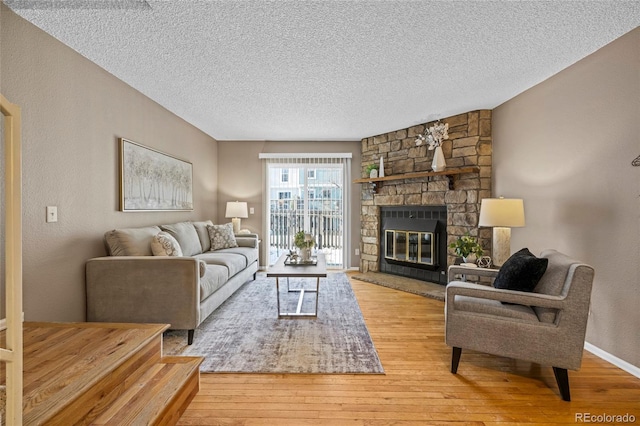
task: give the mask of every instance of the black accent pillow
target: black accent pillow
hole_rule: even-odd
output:
[[[544,258],[538,258],[530,252],[526,247],[510,256],[500,269],[495,279],[493,284],[495,288],[521,291],[532,292],[537,284],[544,274],[548,265],[548,259]]]

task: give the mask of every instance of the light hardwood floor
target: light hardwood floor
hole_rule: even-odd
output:
[[[457,376],[450,373],[450,348],[444,344],[444,319],[442,302],[351,279],[354,290],[385,371],[386,375],[201,374],[201,389],[177,424],[184,425],[368,425],[374,426],[466,424],[470,425],[563,424],[580,424],[575,416],[632,414],[640,425],[640,380],[585,351],[581,371],[569,373],[572,401],[564,403],[559,396],[551,368],[485,354],[463,351]]]

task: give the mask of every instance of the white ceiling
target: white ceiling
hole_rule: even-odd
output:
[[[491,109],[544,80],[640,25],[640,1],[326,1],[52,0],[5,0],[17,13],[133,87],[218,140],[356,140],[475,109]]]

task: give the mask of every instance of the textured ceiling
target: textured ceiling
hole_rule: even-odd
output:
[[[133,87],[218,140],[355,140],[475,109],[491,109],[540,82],[640,25],[640,1],[276,1],[102,0],[4,0],[14,11]]]

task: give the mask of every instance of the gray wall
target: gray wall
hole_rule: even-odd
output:
[[[555,248],[594,266],[596,272],[587,335],[588,342],[636,366],[640,367],[640,249],[640,167],[633,167],[631,163],[640,153],[640,29],[636,29],[614,42],[495,109],[493,114],[494,158],[494,195],[523,198],[525,203],[526,227],[512,230],[512,251],[528,246],[534,253],[546,248]]]
[[[262,236],[268,235],[263,228],[263,174],[262,161],[258,158],[260,153],[352,153],[352,180],[360,177],[361,141],[350,141],[346,142],[334,141],[312,142],[314,141],[296,142],[257,141],[218,141],[218,148],[219,159],[218,168],[218,178],[220,183],[218,193],[218,222],[228,221],[224,216],[227,201],[246,201],[249,207],[255,207],[255,214],[246,219],[242,219],[242,227],[252,230]],[[354,250],[360,246],[360,184],[351,184],[351,265],[346,266],[358,267],[360,258],[354,255]],[[262,254],[261,259],[261,266],[266,263]],[[261,252],[267,249],[263,243]]]
[[[183,220],[213,218],[217,215],[217,142],[171,113],[1,5],[0,88],[3,95],[22,108],[24,301],[25,319],[31,321],[84,321],[85,314],[84,264],[87,259],[105,254],[102,238],[105,231],[112,228],[176,222]],[[117,140],[121,136],[192,162],[194,170],[194,212],[123,213],[118,211],[119,185]],[[45,223],[45,210],[48,205],[58,206],[58,223]]]

